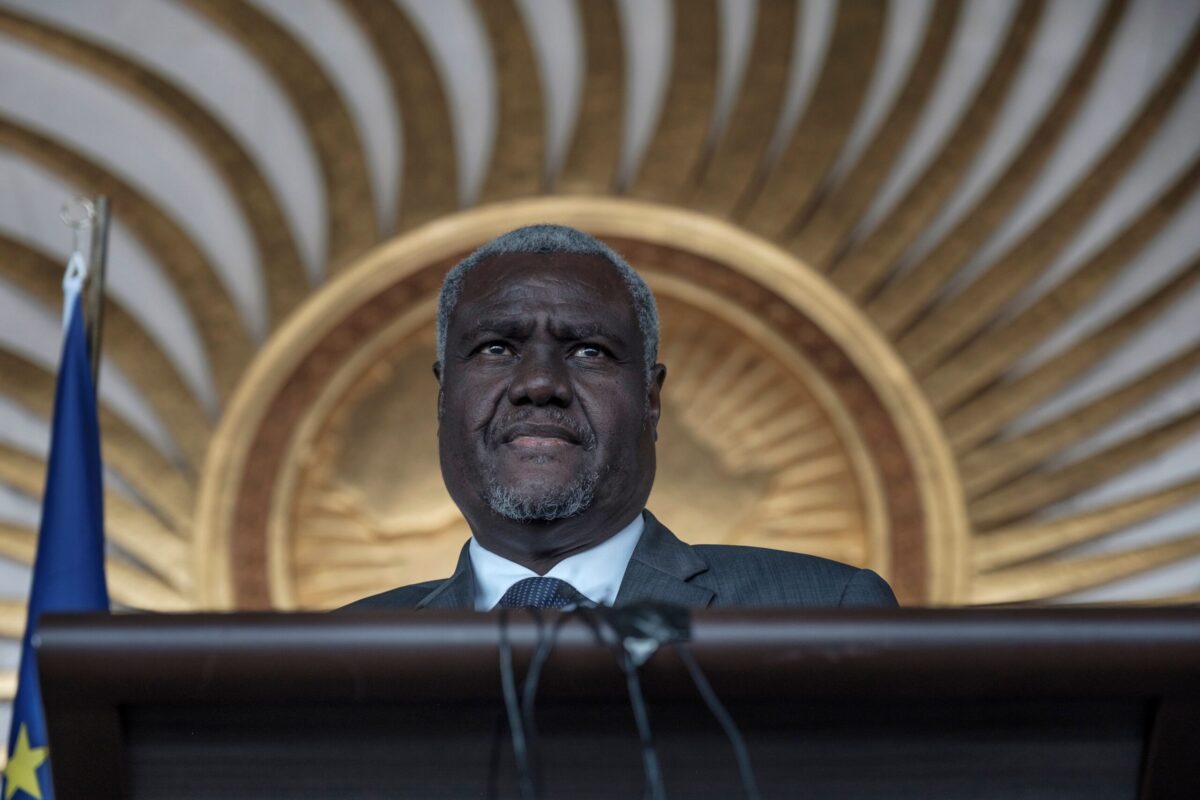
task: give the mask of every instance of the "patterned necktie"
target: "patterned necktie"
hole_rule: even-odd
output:
[[[569,584],[557,578],[545,577],[530,577],[519,581],[508,589],[497,604],[499,608],[518,608],[561,609],[578,605],[594,605]]]

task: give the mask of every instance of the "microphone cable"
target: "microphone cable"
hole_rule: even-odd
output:
[[[513,661],[513,656],[508,627],[509,623],[508,609],[502,608],[499,612],[499,661],[502,689],[506,713],[511,736],[520,792],[521,800],[537,800],[536,784],[531,767],[525,734],[525,726],[518,697]]]
[[[609,616],[609,609],[581,608],[575,612],[592,631],[597,643],[608,647],[613,651],[619,667],[624,674],[631,707],[639,737],[646,787],[646,795],[652,800],[666,800],[666,792],[660,762],[654,741],[648,711],[642,691],[638,669],[623,643],[618,629]],[[600,624],[604,625],[611,634],[607,637],[601,630]]]
[[[540,746],[535,713],[536,699],[543,669],[555,646],[560,632],[566,622],[570,617],[569,613],[560,614],[546,634],[540,610],[531,608],[530,612],[536,621],[538,629],[538,642],[523,683],[521,702],[521,716],[525,725],[527,745],[533,770],[536,794],[541,798],[544,788],[542,777]]]
[[[681,641],[677,641],[672,643],[675,651],[689,673],[697,689],[709,710],[722,728],[733,749],[741,780],[744,796],[749,800],[762,800],[751,763],[748,748],[735,722],[716,694],[689,648]]]

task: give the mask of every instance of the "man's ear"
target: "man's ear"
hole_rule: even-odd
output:
[[[648,389],[648,400],[647,407],[649,420],[653,430],[655,442],[657,440],[657,427],[661,413],[661,393],[666,377],[667,370],[664,364],[658,363],[651,369]]]
[[[442,368],[440,362],[435,361],[432,366],[432,370],[439,386],[437,404],[437,420],[440,422],[442,418],[444,409],[444,390],[442,384]]]

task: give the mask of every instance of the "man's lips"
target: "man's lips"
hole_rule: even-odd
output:
[[[501,442],[518,447],[560,447],[566,445],[579,445],[579,439],[570,429],[560,426],[549,424],[521,423],[508,428],[501,437]]]

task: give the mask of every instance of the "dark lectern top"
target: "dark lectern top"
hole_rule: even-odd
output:
[[[764,797],[979,798],[1200,798],[1200,609],[1055,610],[709,611],[694,614],[689,649],[743,731]],[[40,624],[39,664],[58,799],[86,798],[515,797],[502,703],[498,653],[502,634],[496,615],[423,611],[326,615],[48,616]],[[537,711],[546,797],[639,797],[642,790],[641,762],[624,679],[612,655],[583,623],[569,619],[561,628],[539,687]],[[677,653],[665,646],[640,670],[669,797],[739,797],[740,786],[728,742],[705,708]],[[519,678],[555,618],[515,613],[505,626]]]

